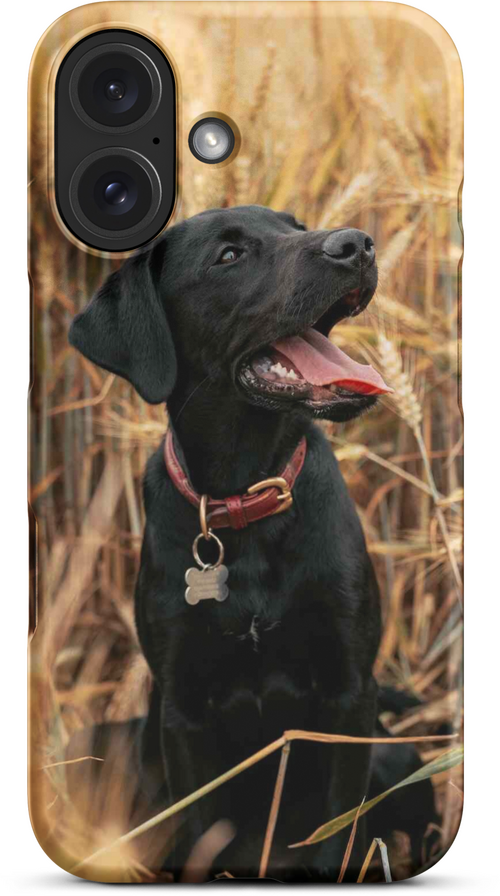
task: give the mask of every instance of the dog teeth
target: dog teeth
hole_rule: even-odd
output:
[[[267,357],[261,357],[254,367],[254,370],[257,375],[266,378],[269,382],[287,381],[291,384],[295,384],[303,381],[301,376],[296,373],[294,369],[288,370],[280,361],[273,363],[271,359]]]
[[[295,381],[299,380],[299,378],[293,369],[289,370],[285,367],[279,362],[277,362],[270,367],[270,372],[273,372],[281,378],[287,379],[291,381]]]

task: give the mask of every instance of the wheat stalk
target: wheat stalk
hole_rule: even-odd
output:
[[[388,243],[378,263],[379,274],[384,280],[388,277],[409,247],[423,216],[423,212],[420,212],[412,222],[400,230],[398,230]]]
[[[418,313],[410,307],[406,305],[394,298],[377,291],[376,304],[376,310],[386,316],[392,321],[396,321],[412,330],[419,332],[428,332],[428,322]]]
[[[234,166],[235,194],[235,205],[241,205],[248,203],[251,198],[252,168],[251,159],[246,156],[238,156],[235,161]]]
[[[384,334],[379,334],[378,341],[378,351],[383,371],[394,391],[391,397],[399,414],[412,430],[418,445],[435,508],[436,516],[448,554],[452,571],[456,586],[457,598],[461,605],[463,588],[462,580],[445,517],[441,505],[441,496],[437,488],[421,427],[422,419],[422,410],[420,402],[414,390],[410,377],[404,369],[401,355],[393,343]]]
[[[362,172],[354,178],[346,189],[334,198],[333,203],[329,205],[322,218],[319,225],[319,229],[326,229],[335,225],[339,226],[348,222],[362,208],[368,205],[374,193],[379,178],[375,172]]]
[[[368,88],[365,88],[360,91],[360,96],[365,102],[371,106],[385,126],[390,140],[396,148],[406,154],[418,157],[419,151],[419,144],[413,132],[406,126],[402,122],[401,116],[397,115],[382,96],[379,91]]]
[[[267,58],[255,93],[255,97],[253,105],[249,113],[248,119],[251,126],[255,124],[261,113],[266,103],[267,98],[269,94],[276,61],[276,45],[270,41],[267,45]]]
[[[394,390],[391,397],[401,417],[414,431],[419,427],[422,420],[422,409],[408,374],[404,369],[402,357],[394,344],[384,334],[379,334],[378,341],[378,352],[383,369],[389,383]]]

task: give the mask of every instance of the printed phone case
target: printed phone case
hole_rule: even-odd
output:
[[[460,823],[462,800],[462,421],[459,398],[460,190],[462,175],[462,82],[459,58],[451,39],[435,20],[410,6],[379,2],[132,2],[82,5],[51,25],[36,48],[30,77],[29,272],[32,289],[32,379],[30,393],[30,491],[31,575],[29,658],[29,782],[31,820],[40,845],[56,864],[84,879],[115,882],[220,882],[244,877],[310,883],[403,880],[431,867],[449,849]],[[177,101],[177,189],[175,209],[165,231],[136,253],[99,252],[73,237],[57,213],[54,191],[54,89],[60,61],[83,37],[107,28],[144,34],[165,53],[175,73]],[[205,115],[226,116],[237,128],[238,144],[227,163],[207,166],[193,157],[187,142],[192,123]]]

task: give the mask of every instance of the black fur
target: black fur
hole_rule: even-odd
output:
[[[270,342],[313,326],[326,333],[336,321],[343,296],[357,288],[366,306],[376,287],[376,266],[355,243],[370,239],[358,231],[345,232],[355,242],[337,252],[324,249],[328,232],[308,232],[291,217],[258,206],[205,212],[172,228],[154,249],[128,261],[112,275],[71,327],[70,342],[96,363],[127,378],[148,402],[166,401],[173,429],[194,488],[215,498],[243,492],[253,483],[280,472],[304,433],[308,447],[305,466],[295,486],[293,507],[283,514],[260,521],[241,531],[221,530],[229,573],[230,597],[222,604],[206,600],[194,607],[186,605],[184,574],[193,563],[191,545],[200,528],[197,511],[181,496],[167,475],[161,446],[148,464],[143,491],[147,518],[136,596],[136,620],[140,641],[155,681],[149,718],[143,736],[143,772],[156,806],[177,801],[291,729],[371,736],[376,722],[376,687],[371,673],[380,635],[379,595],[361,526],[328,442],[311,420],[315,415],[345,421],[371,406],[375,399],[341,391],[319,402],[309,396],[286,400],[253,391],[244,374],[249,357]],[[356,806],[368,792],[370,748],[295,742],[292,750],[268,875],[284,880],[336,880],[349,834],[349,829],[317,846],[290,851],[287,846],[303,839],[322,823]],[[190,807],[168,867],[179,870],[197,838],[218,818],[231,818],[238,834],[217,863],[238,876],[256,875],[279,758],[276,754]],[[363,820],[355,842],[349,871],[354,877],[366,852]],[[220,263],[226,246],[237,249],[234,263]]]

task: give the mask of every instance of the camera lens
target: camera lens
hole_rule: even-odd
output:
[[[87,208],[87,216],[98,223],[106,220],[106,227],[113,229],[118,228],[123,229],[125,217],[134,208],[138,199],[140,188],[144,196],[144,200],[151,199],[151,189],[144,172],[139,165],[139,170],[127,160],[120,159],[115,170],[110,166],[119,160],[111,157],[104,157],[105,161],[97,160],[83,173],[79,189],[81,208]],[[121,221],[115,222],[106,216],[121,217]]]
[[[82,161],[74,173],[70,186],[70,200],[73,212],[83,226],[93,234],[117,239],[146,227],[154,218],[158,211],[161,200],[161,183],[155,168],[146,158],[134,151],[124,148],[108,148],[96,152]]]
[[[127,187],[123,183],[115,182],[111,182],[104,188],[104,198],[106,202],[113,206],[122,206],[126,199],[127,199],[128,191]]]
[[[129,159],[110,156],[105,156],[91,163],[83,173],[78,187],[77,198],[81,208],[89,220],[98,226],[111,230],[127,228],[141,220],[149,207],[152,198],[151,181],[144,168]]]
[[[126,92],[126,87],[124,83],[118,80],[111,80],[106,86],[105,92],[107,97],[111,100],[115,101],[123,99]]]
[[[235,137],[232,129],[224,120],[215,118],[205,118],[196,123],[191,130],[189,137],[189,144],[191,151],[197,159],[206,163],[216,163],[226,160],[231,154],[235,145]]]
[[[125,201],[128,192],[126,187],[123,183],[112,182],[107,185],[104,190],[104,199],[111,205],[117,205],[122,203]]]
[[[95,128],[116,133],[125,133],[142,126],[156,113],[161,96],[161,83],[158,71],[152,59],[141,50],[131,45],[114,43],[101,45],[91,50],[80,59],[72,73],[70,83],[70,94],[73,107],[81,119]]]

